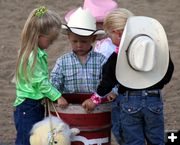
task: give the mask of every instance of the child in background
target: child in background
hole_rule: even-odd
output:
[[[163,106],[160,90],[170,81],[174,70],[174,66],[170,58],[166,35],[160,23],[153,19],[152,18],[136,16],[129,17],[129,12],[124,9],[117,9],[107,15],[104,21],[104,28],[111,38],[113,43],[118,46],[117,51],[110,56],[103,69],[102,79],[98,87],[97,92],[93,94],[91,98],[84,101],[82,105],[87,112],[92,111],[101,101],[102,96],[106,95],[116,84],[120,84],[118,90],[119,94],[114,101],[119,107],[119,111],[116,112],[121,126],[117,126],[122,130],[122,145],[145,145],[145,139],[148,144],[158,144],[164,145],[164,129]],[[112,124],[116,126],[117,124]]]
[[[57,59],[56,63],[51,73],[51,81],[54,86],[60,91],[63,93],[89,93],[87,94],[93,93],[96,89],[101,77],[101,73],[102,67],[106,59],[102,54],[94,52],[93,49],[92,45],[97,37],[103,36],[105,32],[102,30],[97,30],[96,27],[96,23],[95,19],[87,9],[83,9],[80,7],[71,15],[67,25],[62,25],[62,33],[66,35],[67,35],[68,38],[70,42],[72,48],[72,52],[70,52],[64,55]]]
[[[97,27],[103,29],[103,21],[106,15],[110,12],[118,8],[118,3],[113,0],[104,0],[106,1],[102,0],[98,1],[92,0],[93,2],[90,3],[89,6],[90,7],[86,6],[88,7],[86,8],[90,8],[92,12],[96,19],[96,23]],[[114,52],[116,47],[112,42],[110,38],[106,36],[107,37],[97,40],[95,45],[94,50],[96,52],[102,53],[106,58],[110,58],[108,57]],[[96,6],[96,10],[95,8]]]
[[[44,118],[44,107],[41,102],[43,98],[48,97],[52,102],[57,100],[59,105],[64,106],[68,104],[61,95],[61,94],[57,89],[53,87],[49,81],[48,67],[47,60],[47,54],[45,51],[58,37],[61,26],[61,22],[59,16],[53,11],[49,10],[45,7],[40,7],[35,9],[30,13],[22,31],[21,38],[21,43],[18,60],[17,59],[16,74],[16,99],[14,103],[15,108],[14,115],[15,126],[17,131],[17,134],[15,144],[18,145],[30,145],[29,140],[30,135],[30,131],[33,125]]]

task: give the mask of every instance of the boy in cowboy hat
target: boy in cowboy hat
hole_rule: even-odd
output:
[[[159,22],[152,18],[140,16],[133,16],[128,18],[127,11],[125,13],[121,8],[108,14],[104,22],[104,28],[110,36],[114,44],[120,47],[117,53],[112,54],[104,66],[103,69],[102,79],[97,89],[97,92],[89,99],[82,104],[86,111],[92,111],[97,105],[101,103],[101,98],[109,92],[115,84],[119,83],[118,96],[114,101],[119,107],[119,112],[115,112],[119,115],[119,120],[121,125],[123,141],[122,145],[145,145],[145,138],[148,143],[153,144],[164,145],[164,129],[163,106],[162,97],[160,91],[171,79],[174,68],[173,64],[170,58],[166,34],[163,28]]]
[[[118,8],[118,3],[114,0],[84,0],[83,7],[83,9],[88,9],[96,19],[96,24],[97,28],[102,29],[103,27],[103,21],[106,15],[110,12]],[[94,51],[102,54],[108,59],[110,55],[114,52],[116,47],[112,42],[110,38],[106,36],[103,37],[97,40],[96,38],[96,42],[94,46]],[[116,118],[117,118],[113,112],[115,110],[119,109],[119,107],[116,107],[112,101],[112,111],[113,109],[111,116],[112,114],[112,122],[115,123],[117,122]],[[118,130],[117,132],[117,126],[115,129],[113,126],[112,130],[117,142],[120,143],[119,132]],[[66,22],[68,22],[71,15],[77,8],[70,10],[64,17]],[[117,88],[116,85],[108,95],[112,97],[116,97],[117,93]]]
[[[106,15],[110,12],[118,8],[118,3],[114,0],[84,0],[83,7],[83,9],[87,9],[92,13],[93,17],[95,17],[96,20],[96,24],[97,28],[102,29],[103,27],[103,21]],[[107,58],[113,53],[116,47],[112,42],[110,38],[106,36],[107,37],[103,36],[106,38],[102,38],[96,41],[96,43],[94,47],[94,51],[97,52],[101,53]],[[65,21],[68,22],[71,15],[77,8],[70,10],[65,16]]]
[[[96,38],[97,37],[104,35],[105,32],[102,30],[97,30],[96,27],[96,21],[95,19],[89,11],[81,8],[78,8],[70,17],[69,21],[68,21],[67,25],[62,25],[62,33],[67,35],[70,42],[72,48],[72,52],[70,52],[64,55],[57,59],[57,61],[51,73],[51,81],[52,83],[57,89],[62,91],[62,93],[93,93],[96,89],[98,84],[101,77],[101,70],[102,66],[106,60],[106,59],[102,54],[94,52],[92,46],[92,45]]]

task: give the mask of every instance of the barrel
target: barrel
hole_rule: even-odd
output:
[[[104,103],[96,107],[94,111],[90,113],[87,113],[81,106],[82,103],[85,99],[90,98],[91,94],[63,94],[63,97],[69,102],[69,106],[67,108],[63,109],[56,106],[57,111],[62,120],[66,123],[72,128],[73,127],[80,129],[80,134],[72,138],[72,140],[71,145],[110,145],[111,143],[111,107],[109,103]],[[54,115],[56,115],[56,114],[52,108],[50,112]]]

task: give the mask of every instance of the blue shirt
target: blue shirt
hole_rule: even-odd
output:
[[[51,73],[51,82],[57,89],[63,93],[92,93],[97,90],[96,89],[101,79],[102,67],[106,60],[105,56],[92,50],[89,53],[85,64],[82,64],[78,58],[75,53],[72,52],[68,53],[57,59],[56,63]]]

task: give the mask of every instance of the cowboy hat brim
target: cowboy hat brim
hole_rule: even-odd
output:
[[[156,20],[152,18],[141,16],[133,16],[128,19],[122,36],[120,44],[119,49],[116,67],[116,77],[119,83],[126,87],[134,89],[142,89],[150,87],[159,82],[165,75],[167,71],[169,62],[169,51],[167,37],[165,32],[161,24]],[[129,64],[127,56],[127,51],[131,42],[138,35],[146,35],[152,38],[154,41],[156,45],[156,61],[155,65],[151,71],[147,72],[142,71],[138,71],[132,68]]]

